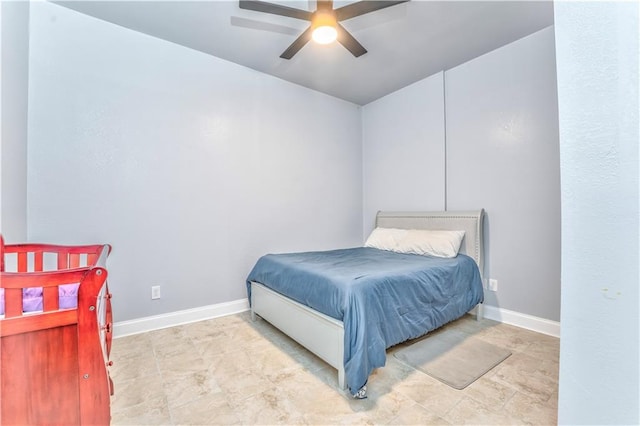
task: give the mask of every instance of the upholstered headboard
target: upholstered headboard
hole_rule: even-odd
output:
[[[465,235],[461,243],[460,252],[472,257],[478,265],[481,275],[484,276],[484,250],[483,229],[484,209],[477,211],[457,211],[435,212],[393,212],[381,211],[377,213],[376,220],[376,227],[390,228],[409,229],[446,230],[461,230],[465,231]]]

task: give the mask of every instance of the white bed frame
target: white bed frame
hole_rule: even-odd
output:
[[[323,314],[273,291],[258,283],[251,282],[251,314],[254,321],[256,314],[266,320],[338,370],[338,384],[341,389],[346,388],[343,360],[344,348],[344,327],[342,322]],[[475,211],[453,212],[378,212],[376,219],[376,227],[409,229],[450,230],[464,230],[465,234],[459,251],[473,258],[476,262],[483,277],[484,263],[484,250],[483,227],[484,210]],[[482,318],[482,305],[478,304],[474,309],[477,319]]]

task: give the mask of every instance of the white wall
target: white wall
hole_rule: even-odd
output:
[[[1,1],[0,5],[1,15],[0,35],[1,41],[1,86],[0,91],[1,95],[0,170],[0,231],[8,242],[24,242],[27,238],[27,163],[28,71],[29,49],[29,2],[11,2]]]
[[[364,183],[363,188],[363,208],[364,237],[368,236],[374,226],[376,212],[380,210],[444,210],[445,151],[444,138],[443,74],[439,73],[404,88],[366,105],[362,110]]]
[[[447,71],[445,75],[446,88],[447,186],[448,209],[455,210],[483,207],[487,210],[487,259],[484,276],[498,280],[498,292],[485,292],[486,304],[555,321],[560,321],[560,177],[555,56],[553,27],[549,27],[522,39]]]
[[[485,208],[487,212],[486,230],[487,248],[485,276],[499,280],[498,293],[486,292],[485,304],[554,321],[560,319],[560,188],[554,41],[552,28],[548,28],[387,96],[363,108],[364,168],[364,220],[366,237],[373,224],[366,221],[379,209],[430,209],[467,210]]]
[[[268,252],[324,249],[360,245],[362,224],[362,155],[359,107],[184,47],[137,33],[49,3],[32,4],[30,77],[28,201],[29,236],[32,240],[64,242],[109,242],[115,247],[110,259],[110,285],[114,294],[115,319],[119,321],[246,298],[245,277],[259,256]],[[162,285],[162,299],[150,301],[150,286]]]
[[[562,186],[562,325],[560,360],[559,423],[564,424],[640,424],[640,317],[638,312],[640,298],[639,249],[640,233],[639,178],[639,77],[640,43],[639,6],[637,2],[555,2],[555,8]]]

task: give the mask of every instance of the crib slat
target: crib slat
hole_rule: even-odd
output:
[[[17,259],[18,263],[17,264],[17,272],[27,272],[27,263],[28,265],[27,256],[27,252],[20,252],[18,253],[17,254]]]
[[[53,287],[44,287],[43,292],[43,309],[45,312],[50,311],[59,310],[59,300],[58,285]]]
[[[58,270],[67,269],[68,267],[68,253],[60,251],[59,253],[58,251],[58,260],[57,264]]]
[[[34,252],[34,271],[39,272],[39,271],[43,271],[43,252],[41,251],[38,251]]]
[[[69,256],[69,268],[78,268],[80,264],[80,254],[76,253],[70,253]]]
[[[22,289],[18,288],[5,288],[5,318],[17,317],[22,315],[23,307],[22,293]]]

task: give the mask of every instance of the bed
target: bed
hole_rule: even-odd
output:
[[[112,333],[111,295],[108,289],[106,263],[111,247],[107,245],[66,246],[43,244],[5,244],[0,235],[0,409],[0,416],[3,425],[50,424],[69,425],[110,424],[110,399],[113,392],[113,385],[108,372]]]
[[[436,258],[414,254],[398,253],[367,247],[320,252],[267,255],[260,258],[247,278],[247,282],[252,318],[258,315],[278,328],[338,370],[338,386],[343,389],[348,387],[354,397],[365,398],[367,378],[374,369],[385,365],[386,349],[400,342],[421,336],[471,311],[480,318],[483,298],[482,277],[484,258],[483,224],[484,210],[460,212],[378,212],[374,229],[397,230],[464,231],[457,255],[447,258]],[[407,290],[409,295],[398,296]],[[370,290],[374,295],[364,295]]]

